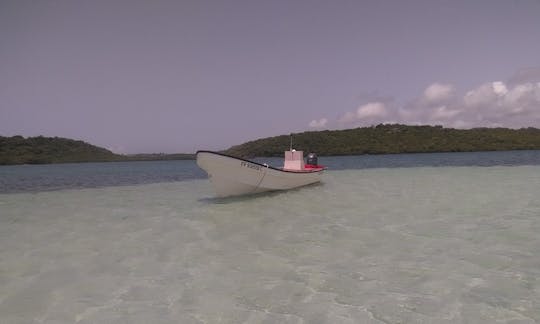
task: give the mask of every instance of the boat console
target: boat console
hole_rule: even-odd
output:
[[[284,166],[283,169],[286,170],[293,170],[297,171],[304,170],[304,166],[303,151],[297,151],[293,149],[294,150],[286,151],[285,152]]]

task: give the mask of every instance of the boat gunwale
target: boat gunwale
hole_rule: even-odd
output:
[[[200,153],[208,153],[226,157],[231,158],[242,161],[258,165],[259,166],[271,169],[282,172],[297,174],[302,174],[317,173],[322,172],[327,169],[325,167],[315,170],[287,170],[278,168],[265,164],[246,159],[238,157],[233,156],[226,154],[218,152],[206,150],[199,150],[196,152],[196,156]]]

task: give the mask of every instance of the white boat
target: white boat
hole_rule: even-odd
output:
[[[259,193],[268,191],[285,190],[313,184],[321,181],[321,177],[325,167],[317,165],[316,156],[309,162],[315,162],[312,164],[305,164],[302,151],[289,150],[285,152],[285,159],[283,168],[277,168],[267,165],[211,151],[198,151],[196,157],[198,166],[207,172],[216,192],[219,197],[225,197]]]

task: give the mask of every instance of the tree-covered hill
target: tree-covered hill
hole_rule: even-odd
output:
[[[153,153],[149,154],[142,154],[122,155],[123,160],[132,161],[141,161],[174,160],[191,160],[195,159],[195,154],[187,153],[175,153],[171,154],[159,153]]]
[[[123,156],[114,153],[106,149],[89,144],[83,141],[57,137],[44,137],[42,136],[25,138],[21,136],[5,137],[0,136],[0,164],[34,164],[57,163],[84,162],[113,161],[121,160]]]
[[[296,149],[328,156],[333,155],[380,154],[434,152],[457,152],[540,149],[540,130],[535,128],[510,129],[504,128],[486,128],[460,129],[444,128],[440,126],[410,126],[395,124],[380,125],[376,126],[342,130],[313,131],[293,134],[293,145]],[[235,146],[225,150],[226,154],[242,157],[269,156],[282,156],[284,150],[289,148],[290,138],[289,134],[273,137],[260,139]]]
[[[404,153],[486,151],[540,149],[540,129],[532,128],[513,129],[501,128],[478,128],[465,130],[461,129],[444,128],[440,126],[410,126],[394,124],[343,130],[313,131],[293,134],[294,148],[308,152],[315,152],[322,156],[341,155]],[[5,137],[0,136],[0,165],[15,164],[33,164],[112,161],[169,160],[194,159],[194,154],[150,154],[120,155],[103,148],[92,145],[82,141],[56,137],[31,137],[25,138],[21,136]],[[241,157],[282,156],[284,150],[289,148],[290,135],[282,135],[252,141],[229,148],[224,153]]]
[[[42,136],[25,138],[21,136],[5,137],[0,136],[0,165],[21,164],[73,163],[76,162],[99,162],[122,161],[142,161],[165,160],[171,160],[194,159],[194,154],[144,154],[124,155],[116,154],[104,148],[92,145],[83,141],[57,137],[44,137]]]

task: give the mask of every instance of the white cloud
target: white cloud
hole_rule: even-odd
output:
[[[313,120],[309,123],[309,127],[314,128],[324,128],[326,125],[328,121],[327,118],[322,118],[318,120]]]
[[[508,93],[508,90],[503,82],[497,81],[498,82],[487,83],[480,86],[472,90],[467,92],[464,98],[464,102],[466,106],[470,107],[474,107],[483,105],[491,103],[497,100],[499,97],[504,96]]]
[[[361,126],[373,125],[390,121],[412,125],[424,124],[460,128],[483,127],[508,127],[512,128],[529,127],[540,127],[540,69],[536,70],[530,70],[506,81],[495,81],[485,83],[462,93],[457,93],[454,86],[450,84],[432,83],[416,98],[402,105],[385,103],[384,101],[373,101],[359,106],[356,110],[344,113],[337,123],[342,127]]]
[[[350,126],[367,125],[376,123],[380,123],[382,119],[389,115],[388,110],[386,106],[383,102],[369,102],[369,103],[359,106],[356,111],[352,112],[347,112],[339,119],[339,123],[345,126]]]
[[[492,86],[495,93],[500,96],[506,95],[508,92],[508,90],[506,86],[503,82],[497,81],[492,83]]]
[[[415,102],[409,106],[407,111],[417,119],[419,115],[423,123],[428,124],[439,123],[449,127],[455,127],[459,128],[470,127],[517,127],[540,126],[540,84],[531,82],[508,84],[502,81],[495,81],[483,84],[465,93],[461,98],[456,95],[446,96],[438,95],[439,104],[435,107],[426,100],[426,91],[422,100]],[[445,91],[430,91],[441,94]],[[431,86],[427,88],[437,89]],[[409,121],[405,119],[406,124]]]
[[[449,100],[452,96],[455,88],[451,85],[447,84],[433,83],[425,89],[423,95],[423,99],[428,103],[438,103],[443,102]]]
[[[435,109],[430,117],[434,120],[446,120],[451,119],[460,113],[462,111],[458,110],[449,109],[445,106],[440,106],[436,108]]]
[[[345,124],[350,124],[355,122],[356,121],[357,121],[356,113],[352,112],[346,112],[339,120],[340,123]]]
[[[529,83],[517,84],[509,87],[504,83],[499,81],[499,82],[486,83],[468,92],[463,99],[463,105],[466,107],[469,120],[474,122],[474,126],[487,126],[492,127],[496,126],[511,127],[515,127],[540,126],[540,84]]]
[[[387,111],[385,106],[384,103],[378,102],[370,102],[370,103],[360,106],[357,110],[356,117],[359,119],[369,118],[376,117],[383,117],[387,115]]]
[[[526,84],[521,84],[517,85],[508,92],[506,97],[505,98],[505,103],[511,105],[518,105],[521,100],[528,100],[528,98],[527,97],[535,91],[535,85],[531,83],[524,83]]]

